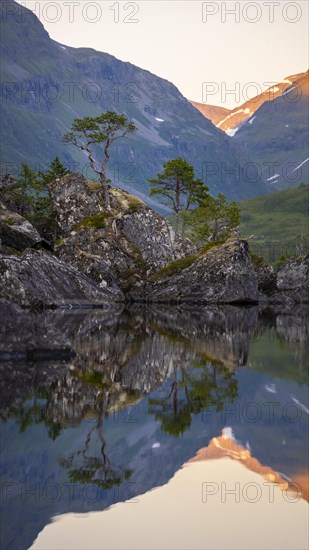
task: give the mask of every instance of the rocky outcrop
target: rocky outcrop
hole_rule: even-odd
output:
[[[41,244],[42,240],[37,230],[33,227],[31,223],[21,216],[8,210],[4,205],[0,203],[0,237],[3,246],[6,246],[18,251],[21,251],[29,247],[37,247]]]
[[[252,265],[247,242],[239,239],[230,239],[221,246],[217,246],[198,256],[192,256],[182,261],[172,263],[157,273],[148,283],[134,287],[130,294],[131,299],[135,301],[162,302],[171,303],[191,302],[200,303],[250,303],[257,302],[259,296],[257,279]]]
[[[269,302],[274,303],[309,303],[309,255],[304,256],[289,258],[280,269],[276,272],[276,285],[274,291],[269,293],[268,298]]]
[[[97,195],[91,191],[87,184],[87,180],[80,174],[74,174],[70,173],[63,177],[55,180],[49,185],[49,189],[53,205],[55,216],[62,236],[70,234],[76,224],[85,218],[97,214],[103,210]]]
[[[72,264],[102,286],[116,288],[118,283],[123,290],[128,290],[136,281],[141,280],[154,273],[171,261],[186,256],[194,251],[194,245],[187,239],[181,238],[162,216],[152,210],[137,198],[120,189],[110,189],[111,207],[110,211],[104,211],[100,200],[97,182],[88,182],[81,175],[70,174],[52,183],[50,189],[54,205],[54,210],[62,238],[58,241],[56,249],[60,258]]]
[[[19,257],[0,255],[0,297],[6,298],[20,305],[30,307],[47,307],[80,306],[92,304],[113,307],[114,302],[122,300],[124,295],[118,290],[101,288],[83,274],[79,272],[74,268],[48,253],[41,251],[28,250]]]
[[[152,210],[139,199],[118,188],[110,188],[110,208],[106,211],[100,197],[100,183],[86,180],[82,175],[71,173],[50,183],[50,192],[59,239],[55,246],[56,257],[42,252],[38,254],[28,249],[48,248],[36,229],[25,218],[8,210],[6,206],[0,204],[0,271],[3,275],[0,285],[0,295],[25,306],[33,305],[50,306],[68,305],[105,304],[124,299],[124,294],[132,301],[173,303],[192,302],[200,304],[215,303],[254,303],[258,302],[289,303],[309,301],[309,276],[308,257],[291,259],[275,274],[273,268],[250,256],[247,242],[236,237],[231,238],[221,245],[209,245],[207,250],[199,253],[191,242],[174,231],[165,218]]]
[[[275,281],[276,283],[275,271],[273,267],[263,263],[262,265],[254,266],[255,274],[257,278],[258,288],[261,294],[261,299],[263,299],[263,295],[269,293],[275,289]]]

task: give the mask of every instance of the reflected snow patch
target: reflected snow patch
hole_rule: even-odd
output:
[[[291,396],[292,400],[305,412],[308,414],[309,414],[309,409],[303,404],[292,395]]]
[[[235,438],[231,427],[224,427],[222,431],[222,437],[226,439],[232,439],[234,440]]]
[[[271,384],[267,385],[266,383],[265,388],[266,390],[271,393],[276,394],[277,392],[275,384]]]

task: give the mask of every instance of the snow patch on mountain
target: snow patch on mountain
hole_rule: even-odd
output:
[[[239,128],[237,127],[233,129],[228,128],[226,131],[226,134],[231,137],[235,137],[234,136],[238,130]]]
[[[225,121],[234,116],[237,114],[245,112],[245,110],[243,109],[239,109],[241,110],[236,111],[233,113],[224,118],[217,126],[219,128]],[[247,112],[247,109],[246,110]],[[249,110],[248,111],[249,113]]]
[[[275,384],[271,384],[267,385],[266,383],[265,387],[266,391],[268,391],[270,393],[276,394],[277,392],[277,390]]]
[[[281,175],[279,174],[275,174],[275,175],[267,179],[267,181],[270,181],[275,179]]]
[[[303,404],[292,395],[291,396],[292,400],[305,412],[308,414],[309,414],[309,409]]]
[[[309,156],[307,159],[303,161],[300,165],[295,168],[290,172],[288,172],[290,173],[286,175],[288,175],[294,172],[300,168],[307,162],[309,161]]]
[[[293,90],[297,88],[299,86],[295,86],[285,91],[282,95],[285,95],[289,93]]]

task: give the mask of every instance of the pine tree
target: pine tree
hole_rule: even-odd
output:
[[[49,183],[58,178],[62,177],[70,172],[69,170],[65,168],[60,159],[57,155],[54,160],[51,163],[49,168],[46,173],[44,173],[40,171],[38,174],[41,179],[42,184],[42,188],[46,187]]]
[[[177,232],[179,227],[179,219],[180,213],[188,211],[194,203],[200,203],[205,200],[208,194],[208,187],[206,187],[201,179],[194,179],[194,171],[193,166],[189,165],[185,159],[180,157],[168,161],[163,164],[164,169],[162,173],[158,173],[156,178],[150,179],[151,187],[150,195],[157,195],[163,198],[163,202],[167,202],[175,214],[175,226]],[[183,216],[183,221],[186,219]]]
[[[113,111],[108,111],[96,117],[86,117],[82,119],[74,119],[72,126],[72,131],[64,135],[63,141],[73,145],[85,153],[88,157],[89,163],[93,171],[99,175],[102,188],[102,193],[106,209],[109,208],[109,203],[108,184],[110,181],[107,177],[107,164],[110,158],[110,147],[114,141],[118,140],[135,131],[136,127],[133,122],[129,122],[125,115],[117,113]],[[94,155],[94,151],[98,152],[101,147],[101,161],[96,161]]]

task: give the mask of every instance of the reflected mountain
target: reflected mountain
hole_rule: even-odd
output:
[[[1,440],[2,500],[1,549],[28,548],[40,530],[57,514],[99,510],[166,483],[182,465],[210,442],[227,425],[231,426],[239,445],[250,450],[260,462],[292,479],[306,472],[308,453],[305,444],[308,427],[307,396],[308,364],[305,359],[308,350],[309,318],[307,310],[270,311],[252,307],[159,308],[134,306],[122,312],[110,312],[102,310],[44,312],[37,316],[27,312],[28,325],[19,325],[20,349],[24,350],[22,359],[0,362],[1,384]],[[40,360],[36,354],[27,354],[28,332],[34,325],[38,334],[54,334],[52,344],[63,342],[73,350],[70,356]],[[16,343],[12,322],[2,317],[4,325],[11,322],[3,349],[13,350]],[[46,498],[50,484],[58,488],[57,498]],[[292,422],[289,417],[294,411],[301,414]],[[285,406],[294,404],[294,410]]]
[[[188,463],[201,461],[218,459],[227,457],[240,462],[244,466],[250,470],[260,475],[267,481],[278,485],[281,489],[295,494],[294,498],[302,498],[308,501],[308,472],[294,476],[294,480],[284,477],[281,473],[274,470],[270,467],[262,464],[259,460],[254,457],[249,449],[240,444],[236,441],[230,428],[223,428],[221,436],[211,439],[207,447],[200,449],[194,458],[188,461]]]

